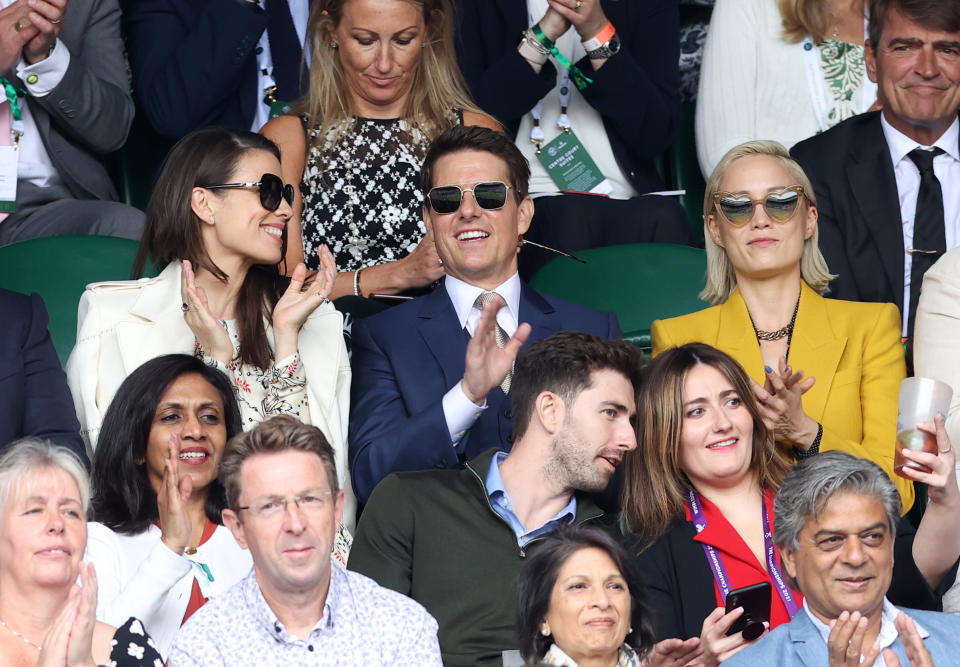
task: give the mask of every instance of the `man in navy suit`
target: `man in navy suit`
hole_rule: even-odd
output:
[[[784,667],[843,666],[873,665],[882,652],[885,665],[957,665],[956,639],[960,632],[960,619],[953,615],[894,606],[886,597],[894,569],[894,537],[902,508],[897,490],[885,472],[873,462],[834,450],[802,461],[786,477],[775,499],[774,541],[792,585],[803,593],[805,601],[792,620],[722,662],[726,666],[780,665]],[[933,515],[928,511],[916,533],[916,541],[925,541],[924,569],[945,572],[955,568],[959,495],[953,473],[952,446],[940,421],[936,440],[942,455],[922,454],[924,464],[947,469],[946,485],[935,488]],[[727,628],[718,624],[720,634]]]
[[[523,345],[563,330],[577,330],[612,339],[621,335],[615,316],[538,293],[519,280],[517,264],[519,241],[533,217],[533,202],[527,195],[529,165],[512,141],[498,133],[481,127],[453,127],[436,139],[426,157],[420,174],[425,197],[424,216],[447,274],[442,284],[430,294],[354,324],[349,449],[352,480],[358,500],[365,503],[376,484],[391,472],[457,467],[491,447],[510,449],[513,422],[508,389],[515,355]]]
[[[0,448],[19,438],[31,436],[47,439],[72,450],[88,465],[87,455],[79,433],[79,425],[66,380],[47,328],[48,317],[42,299],[36,294],[28,296],[0,288],[0,318],[5,323],[0,329]]]

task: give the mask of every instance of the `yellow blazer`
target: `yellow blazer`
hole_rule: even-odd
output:
[[[904,354],[900,339],[901,326],[899,312],[894,304],[866,303],[826,299],[802,282],[800,301],[789,353],[790,366],[817,380],[802,398],[803,411],[824,426],[820,450],[840,450],[874,461],[888,473],[900,492],[905,512],[913,505],[914,489],[912,482],[893,474],[899,382],[906,376]],[[764,363],[745,303],[737,288],[725,303],[687,315],[653,322],[651,331],[654,356],[669,348],[691,342],[703,342],[724,351],[736,360],[752,378],[762,385],[765,380]]]

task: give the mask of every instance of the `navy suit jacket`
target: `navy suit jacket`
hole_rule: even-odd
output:
[[[429,294],[379,314],[354,322],[352,333],[352,379],[349,436],[350,466],[354,490],[360,502],[365,502],[378,482],[392,472],[415,470],[456,468],[494,446],[509,451],[513,424],[509,398],[496,386],[487,397],[487,407],[455,449],[452,443],[441,405],[443,396],[462,378],[465,368],[465,354],[469,336],[459,321],[445,288],[441,284]],[[521,290],[519,322],[527,322],[533,328],[525,346],[563,330],[583,331],[607,338],[621,337],[616,316],[538,293],[525,284]]]
[[[79,431],[79,424],[64,374],[47,328],[48,316],[41,297],[35,293],[29,296],[0,288],[0,318],[3,322],[0,332],[0,448],[17,439],[28,436],[44,438],[73,450],[89,468],[89,463]]]
[[[153,127],[159,134],[177,139],[197,128],[216,125],[248,130],[254,120],[258,77],[255,48],[267,24],[267,16],[258,6],[232,0],[122,0],[123,21],[132,76],[139,103]]]
[[[790,623],[781,625],[765,637],[723,662],[724,667],[755,667],[759,665],[777,665],[781,667],[825,667],[829,662],[826,644],[807,613],[801,610]],[[899,607],[931,634],[923,641],[936,666],[943,667],[960,665],[956,650],[956,639],[960,633],[960,618],[951,614],[923,611]],[[901,665],[909,665],[902,641],[898,638],[891,647],[899,659]]]
[[[811,180],[818,202],[819,245],[831,272],[838,275],[830,284],[829,297],[846,300],[895,303],[902,312],[904,285],[904,247],[898,190],[889,148],[882,130],[880,110],[855,116],[820,134],[796,144],[790,151]]]

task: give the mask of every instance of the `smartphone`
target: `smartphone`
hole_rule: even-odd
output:
[[[770,618],[771,596],[771,586],[769,582],[760,582],[760,583],[736,589],[727,594],[725,602],[725,612],[729,613],[738,607],[743,607],[744,612],[726,632],[727,637],[742,631],[744,638],[750,641],[760,636],[764,631],[764,622],[769,622]]]

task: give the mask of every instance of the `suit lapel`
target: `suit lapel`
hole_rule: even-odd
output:
[[[430,353],[436,360],[444,376],[444,386],[449,387],[462,378],[465,366],[464,358],[468,337],[461,326],[444,285],[440,284],[429,294],[423,297],[420,310],[417,316],[417,324],[418,330]]]
[[[802,398],[804,410],[809,416],[819,422],[822,418],[838,364],[845,348],[847,338],[835,335],[830,325],[826,301],[812,290],[806,283],[802,283],[800,304],[797,316],[796,329],[791,341],[789,361],[792,368],[802,370],[806,377],[816,377],[816,383]]]
[[[787,626],[793,646],[794,651],[802,664],[808,667],[822,667],[826,661],[826,645],[810,619],[805,609],[801,609],[794,618]]]
[[[518,318],[518,323],[528,322],[531,326],[531,334],[522,349],[524,349],[535,341],[540,340],[560,331],[561,323],[554,317],[555,309],[546,299],[535,290],[526,284],[522,282],[520,304]]]
[[[765,381],[764,364],[759,345],[755,336],[744,336],[745,332],[754,331],[753,325],[739,289],[735,289],[726,302],[719,306],[719,317],[717,323],[718,329],[716,335],[717,347],[725,351],[739,363],[755,381],[762,385]]]
[[[117,324],[117,337],[124,369],[128,374],[145,362],[161,354],[176,352],[191,354],[195,344],[195,337],[184,320],[181,308],[182,298],[180,290],[180,262],[172,262],[154,279],[145,283],[136,302],[129,312],[135,319]]]
[[[898,307],[903,308],[904,251],[898,192],[893,166],[880,121],[880,112],[875,112],[875,116],[863,124],[860,140],[855,142],[851,151],[847,176],[854,199],[854,203],[871,234],[872,241],[878,251],[884,273],[895,297]]]

